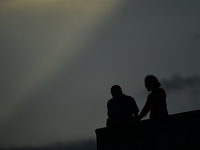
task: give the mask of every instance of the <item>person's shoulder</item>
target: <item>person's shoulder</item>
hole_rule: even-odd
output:
[[[107,105],[109,105],[113,103],[114,101],[114,99],[112,97],[109,101],[108,99]]]
[[[158,88],[158,91],[164,93],[165,93],[165,90],[162,88]]]
[[[125,98],[133,98],[131,96],[123,94]]]
[[[126,100],[133,101],[135,99],[133,97],[128,95],[124,95]]]

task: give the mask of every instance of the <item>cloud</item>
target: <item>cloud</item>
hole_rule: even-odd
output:
[[[195,42],[196,40],[199,41],[200,39],[200,32],[199,32],[195,34],[193,38],[194,38]]]
[[[166,79],[160,80],[162,86],[166,91],[168,95],[168,105],[171,112],[172,113],[183,112],[187,111],[196,110],[200,109],[200,104],[199,100],[200,96],[199,92],[200,88],[200,76],[196,75],[185,77],[182,76],[178,74],[171,76],[171,78],[170,79]]]
[[[96,148],[96,143],[94,139],[88,139],[90,140],[86,140],[74,142],[66,144],[58,143],[55,144],[50,147],[52,149],[58,150],[59,149],[75,150],[95,150]]]
[[[195,76],[185,77],[180,76],[182,75],[175,74],[177,75],[173,75],[170,79],[164,79],[160,81],[162,85],[163,88],[169,91],[174,90],[179,90],[191,88],[199,88],[200,86],[200,76],[194,75]]]
[[[46,146],[34,147],[23,147],[19,148],[15,147],[14,149],[14,147],[9,149],[1,149],[0,147],[0,150],[96,150],[96,143],[95,139],[86,139],[88,140],[73,141],[75,142],[67,143],[63,143],[57,142],[51,145]]]

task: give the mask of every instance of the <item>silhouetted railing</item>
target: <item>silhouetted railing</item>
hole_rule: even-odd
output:
[[[200,110],[196,110],[198,111],[194,111],[177,114],[171,115],[165,118],[153,120],[145,120],[140,122],[134,126],[125,128],[116,129],[104,128],[96,129],[97,150],[145,150],[149,149],[156,150],[200,150]]]

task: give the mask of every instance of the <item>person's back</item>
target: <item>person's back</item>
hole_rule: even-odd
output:
[[[165,91],[161,88],[156,89],[158,90],[153,91],[148,95],[148,99],[147,100],[149,101],[150,113],[150,117],[151,119],[156,118],[165,117],[163,116],[168,116],[168,114],[166,102],[166,95]]]
[[[134,99],[130,96],[128,96],[122,93],[121,88],[117,85],[116,85],[111,88],[111,91],[113,98],[108,101],[107,105],[108,113],[107,126],[110,127],[119,127],[130,126],[134,124],[137,119],[139,110]],[[134,117],[133,115],[134,113]]]

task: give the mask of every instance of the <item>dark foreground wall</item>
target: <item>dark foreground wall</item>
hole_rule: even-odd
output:
[[[189,112],[171,115],[166,118],[155,120],[147,120],[141,121],[136,125],[131,127],[118,129],[101,128],[96,130],[97,150],[152,150],[200,150],[200,110],[196,110],[198,111],[193,111]]]

